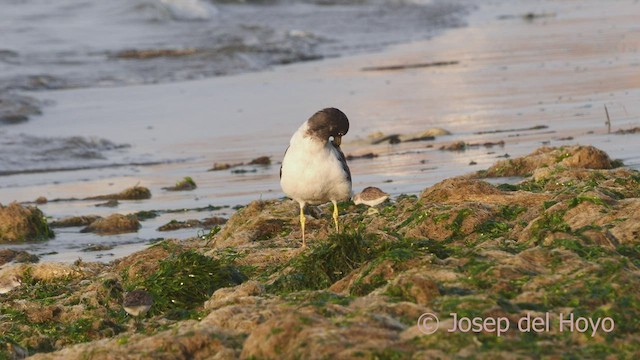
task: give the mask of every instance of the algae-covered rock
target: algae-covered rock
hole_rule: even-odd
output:
[[[175,186],[161,188],[164,190],[171,191],[189,191],[193,190],[197,188],[197,186],[194,180],[190,177],[186,177],[181,180],[177,182]]]
[[[41,114],[41,110],[40,108],[42,105],[40,101],[32,97],[25,96],[8,93],[0,93],[0,124],[14,124],[27,121],[32,116]]]
[[[253,159],[249,162],[249,165],[271,165],[271,161],[270,157],[266,156],[260,156],[260,157]]]
[[[151,198],[151,193],[149,189],[145,187],[137,186],[125,189],[119,193],[97,196],[85,198],[85,200],[143,200]]]
[[[103,235],[109,235],[125,233],[136,232],[141,227],[140,223],[135,215],[112,214],[106,218],[99,218],[80,231],[82,232],[91,232]]]
[[[61,228],[66,227],[70,227],[87,226],[101,218],[100,216],[92,215],[87,215],[85,216],[79,216],[69,217],[56,221],[52,221],[49,225],[52,227],[59,227]]]
[[[211,258],[191,250],[169,257],[160,262],[158,270],[145,279],[142,284],[152,295],[154,299],[154,312],[166,311],[175,309],[180,310],[188,310],[202,305],[217,289],[242,283],[247,278],[236,268],[223,263],[219,260]]]
[[[514,159],[503,160],[499,161],[487,170],[479,173],[480,176],[489,177],[524,176],[532,174],[534,170],[544,168],[553,168],[557,166],[562,166],[570,168],[597,169],[611,169],[613,166],[613,162],[605,152],[591,146],[583,146],[577,145],[557,148],[547,147],[541,147],[530,154],[526,156]]]
[[[222,224],[226,223],[227,219],[221,217],[217,217],[212,217],[201,220],[192,219],[184,221],[171,220],[171,221],[159,227],[157,231],[173,231],[186,228],[191,228],[198,227],[200,228],[211,229]]]
[[[39,257],[26,251],[22,251],[9,249],[2,249],[0,252],[0,266],[15,260],[16,263],[35,263],[39,261]]]
[[[9,321],[0,322],[0,330],[18,346],[36,354],[34,358],[121,358],[151,355],[158,358],[336,358],[391,359],[452,358],[602,358],[633,358],[640,350],[640,276],[640,172],[628,169],[594,169],[555,164],[547,174],[540,171],[550,166],[542,160],[517,184],[493,184],[469,176],[447,179],[423,190],[420,196],[399,196],[372,215],[362,208],[346,202],[339,205],[341,232],[334,231],[331,206],[321,206],[317,216],[306,223],[308,247],[301,249],[297,203],[287,200],[256,201],[237,211],[220,231],[184,241],[164,241],[110,264],[69,266],[70,273],[45,281],[40,278],[56,269],[23,268],[18,275],[31,272],[34,277],[11,291],[0,307]],[[153,294],[155,304],[149,316],[136,326],[121,308],[123,292],[142,287]],[[499,337],[492,331],[450,331],[454,325],[453,313],[459,318],[505,318],[511,327]],[[614,331],[558,331],[560,314],[616,322]],[[550,315],[550,331],[524,335],[517,327],[521,318]],[[440,329],[427,336],[418,320],[426,312],[438,316]],[[562,160],[600,152],[576,149]],[[579,160],[580,166],[599,166],[590,161]],[[544,149],[536,157],[554,152]]]
[[[43,214],[37,207],[24,207],[19,204],[14,202],[6,206],[0,205],[0,242],[44,241],[54,237],[54,233],[49,227]]]

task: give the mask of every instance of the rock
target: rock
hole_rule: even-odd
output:
[[[5,94],[0,94],[0,124],[4,123],[7,124],[14,124],[27,121],[32,115],[41,115],[41,103],[37,99],[30,97],[19,95],[3,93]]]
[[[104,195],[97,196],[85,198],[84,200],[143,200],[151,198],[151,193],[149,189],[145,187],[136,186],[128,188],[119,193]]]
[[[376,154],[371,152],[360,155],[354,155],[350,154],[346,156],[346,160],[351,161],[351,160],[362,159],[372,159],[378,157],[378,154]]]
[[[46,262],[46,263],[12,265],[14,266],[6,267],[0,269],[0,277],[4,277],[10,274],[16,274],[25,278],[24,274],[28,273],[30,278],[34,281],[50,282],[62,279],[72,279],[82,276],[82,271],[76,267],[67,264]]]
[[[101,235],[111,235],[124,233],[137,232],[141,225],[135,215],[129,215],[113,214],[105,218],[98,219],[80,231],[83,232],[92,232]]]
[[[603,151],[591,146],[575,146],[568,149],[560,156],[564,158],[559,164],[572,168],[597,169],[612,169],[612,162],[608,155]]]
[[[205,309],[216,309],[233,304],[241,304],[249,302],[253,302],[261,295],[265,294],[265,287],[257,281],[250,280],[240,285],[229,288],[221,288],[214,292],[210,299],[204,304]]]
[[[14,261],[17,263],[35,263],[39,261],[39,256],[31,254],[25,251],[20,251],[9,249],[0,249],[0,267],[10,262]]]
[[[102,218],[100,216],[92,215],[82,216],[70,217],[66,218],[56,221],[52,221],[49,225],[52,227],[60,227],[58,228],[67,227],[74,227],[85,226],[89,225],[97,220]]]
[[[467,149],[467,144],[463,141],[460,141],[452,143],[449,145],[440,147],[440,150],[455,151],[462,151]]]
[[[15,202],[6,206],[0,205],[0,242],[44,241],[54,237],[54,234],[47,223],[43,214],[37,207],[24,207]]]
[[[46,204],[48,201],[46,197],[42,196],[38,197],[35,201],[35,203],[39,205]]]
[[[168,223],[163,225],[158,228],[158,231],[173,231],[185,228],[191,228],[198,227],[208,229],[210,229],[218,225],[226,223],[227,219],[220,217],[212,217],[201,220],[203,221],[193,219],[182,221],[172,220]]]
[[[132,59],[143,60],[164,57],[176,57],[191,56],[197,54],[201,52],[201,50],[193,48],[187,48],[185,49],[143,49],[145,50],[133,49],[120,51],[112,55],[116,58],[123,59]]]
[[[189,228],[198,227],[201,225],[200,221],[196,220],[179,221],[175,220],[171,220],[170,222],[159,227],[157,230],[162,232],[167,231],[173,231],[185,228]]]
[[[140,281],[140,279],[145,278],[158,270],[160,261],[166,258],[171,254],[175,254],[184,251],[183,247],[172,241],[165,241],[153,245],[142,251],[137,252],[116,261],[115,266],[115,270],[118,272],[122,272],[130,279],[134,281]]]
[[[401,142],[400,138],[401,134],[393,134],[391,135],[383,136],[383,137],[375,139],[370,143],[374,145],[375,145],[383,143],[396,144],[397,144]]]
[[[214,163],[213,167],[208,170],[209,171],[214,171],[227,170],[231,168],[232,166],[231,164],[225,163]]]
[[[525,176],[531,174],[537,169],[548,167],[552,168],[558,165],[571,168],[594,169],[612,169],[612,162],[608,155],[604,152],[591,146],[583,146],[578,145],[558,148],[545,147],[541,147],[530,154],[519,158],[499,161],[485,172],[478,173],[481,177]]]
[[[615,132],[615,134],[633,134],[640,133],[640,127],[632,127],[634,128],[626,129],[620,129]]]
[[[117,207],[119,204],[118,200],[112,199],[103,203],[99,203],[94,206],[99,207],[108,207],[110,208]]]
[[[638,351],[639,307],[640,172],[628,169],[591,169],[564,165],[543,174],[544,164],[516,184],[493,185],[477,179],[478,174],[447,179],[424,190],[420,196],[400,195],[375,216],[366,216],[363,208],[349,203],[341,204],[341,232],[334,232],[330,204],[321,206],[318,217],[307,222],[308,248],[300,249],[297,203],[289,200],[254,201],[236,212],[221,230],[203,238],[160,242],[113,263],[97,263],[13,265],[0,269],[0,277],[23,276],[23,284],[3,294],[0,309],[12,321],[0,321],[0,331],[10,331],[13,340],[37,359],[144,358],[152,351],[154,358],[339,358],[390,359],[445,357],[515,358],[536,356],[561,357],[569,351],[597,358],[592,351],[630,359]],[[528,338],[525,350],[515,324],[524,316],[541,316],[549,312],[553,324],[558,324],[558,314],[593,314],[615,318],[614,332],[574,333],[558,336],[557,328],[545,336]],[[507,317],[512,329],[497,342],[493,333],[448,333],[453,324],[452,315],[475,317]],[[122,295],[138,287],[154,293],[154,306],[149,317],[134,326],[122,313]],[[440,318],[440,330],[425,336],[416,321],[427,312]],[[537,154],[559,163],[579,153],[578,149],[569,155],[542,150]],[[214,280],[217,285],[194,299],[193,295]],[[219,281],[226,274],[239,281]],[[601,166],[581,159],[579,165]],[[0,257],[9,258],[15,254],[2,251]]]
[[[212,217],[203,219],[201,222],[201,225],[206,228],[212,228],[217,225],[222,225],[226,223],[227,219],[222,217],[214,216]]]
[[[405,291],[408,296],[413,299],[416,304],[421,305],[426,305],[432,303],[434,299],[440,296],[440,292],[437,283],[428,277],[422,274],[417,273],[406,276],[400,276],[394,285],[399,287]]]
[[[194,180],[190,177],[186,177],[182,180],[177,182],[175,186],[169,187],[163,187],[162,189],[169,191],[189,191],[193,190],[197,188],[197,186]]]
[[[452,178],[446,179],[423,191],[420,197],[429,201],[436,202],[444,202],[448,203],[468,201],[485,201],[490,197],[503,194],[500,190],[487,182],[475,180],[469,180],[462,178]]]
[[[249,164],[250,165],[271,165],[271,159],[267,156],[261,156],[250,161]]]

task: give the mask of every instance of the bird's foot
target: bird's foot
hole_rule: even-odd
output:
[[[371,215],[378,214],[380,213],[378,209],[374,207],[370,207],[365,214],[366,215],[370,216]]]

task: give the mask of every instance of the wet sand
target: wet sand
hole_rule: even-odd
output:
[[[11,132],[45,136],[99,136],[117,143],[131,143],[131,157],[146,157],[169,161],[160,165],[7,176],[0,178],[0,203],[32,201],[39,196],[54,198],[79,198],[115,192],[139,183],[153,191],[151,200],[123,202],[115,209],[94,207],[97,202],[85,201],[51,203],[39,206],[45,214],[55,219],[75,215],[123,213],[155,209],[173,209],[245,204],[252,200],[283,197],[278,182],[278,163],[293,131],[315,111],[327,106],[337,106],[349,116],[352,126],[342,145],[347,156],[375,152],[379,157],[350,161],[356,192],[367,186],[377,186],[394,195],[417,192],[446,178],[490,167],[499,157],[525,155],[543,144],[558,146],[573,144],[592,144],[633,168],[640,168],[640,142],[637,135],[608,135],[604,105],[609,111],[613,131],[637,126],[640,116],[639,29],[640,2],[620,0],[605,4],[597,1],[543,1],[532,4],[522,1],[496,6],[485,6],[472,16],[470,27],[452,30],[434,39],[390,48],[385,52],[279,67],[271,71],[180,83],[97,89],[62,90],[28,94],[56,104],[44,109],[44,115],[11,127]],[[204,218],[214,215],[229,216],[234,210],[227,207],[215,212],[171,214],[143,222],[139,233],[107,238],[66,229],[45,246],[8,246],[31,249],[35,254],[58,250],[58,255],[44,256],[41,261],[93,260],[98,255],[105,262],[146,246],[151,238],[164,237],[184,238],[197,235],[197,229],[162,234],[154,229],[172,219]],[[364,145],[367,135],[375,132],[408,134],[434,127],[446,128],[453,134],[432,141],[373,145]],[[229,170],[208,172],[214,163],[244,163],[263,155],[271,156],[273,166],[251,168],[257,171],[236,175]],[[102,253],[79,253],[72,243],[127,243]],[[437,150],[456,141],[471,143],[497,142],[503,140],[505,146],[479,147],[457,152]],[[195,191],[174,193],[161,190],[186,176],[192,177],[199,186]],[[413,67],[398,70],[364,71],[366,67],[393,66],[456,61],[447,66]],[[535,127],[544,124],[546,129],[482,134],[476,132]],[[529,13],[543,16],[524,17]]]

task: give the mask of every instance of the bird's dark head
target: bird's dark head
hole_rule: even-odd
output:
[[[349,129],[349,122],[347,116],[341,111],[335,108],[326,108],[315,113],[308,121],[307,136],[317,139],[324,142],[328,141],[330,137],[334,137],[334,143],[339,146],[341,142],[341,137],[347,133]]]

